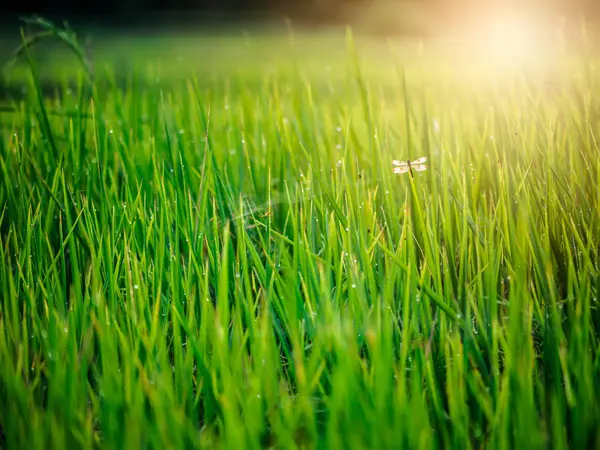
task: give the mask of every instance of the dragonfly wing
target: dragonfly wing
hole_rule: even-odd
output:
[[[425,163],[427,161],[427,157],[421,157],[411,162],[411,165],[416,165]]]
[[[416,165],[412,165],[412,169],[417,172],[424,171],[427,169],[427,166],[423,164],[420,164]]]
[[[396,167],[393,170],[394,173],[399,174],[405,173],[409,171],[409,167],[407,164],[406,166]]]
[[[393,160],[392,163],[393,165],[398,166],[406,166],[407,164],[407,162],[405,161]]]

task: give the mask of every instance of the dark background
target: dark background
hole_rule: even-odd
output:
[[[251,19],[277,15],[294,15],[300,17],[319,10],[324,14],[336,6],[342,6],[348,3],[357,3],[362,0],[314,0],[310,1],[294,0],[53,0],[44,2],[43,0],[16,0],[3,7],[2,15],[5,20],[18,20],[19,16],[36,14],[56,20],[61,19],[81,22],[92,21],[90,22],[106,21],[115,24],[155,22],[174,20],[219,20],[230,21]]]

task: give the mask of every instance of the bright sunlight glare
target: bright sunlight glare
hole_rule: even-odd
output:
[[[496,16],[480,23],[472,37],[476,52],[482,59],[498,68],[520,67],[525,66],[533,67],[548,64],[550,54],[558,49],[556,40],[557,34],[552,32],[551,28],[543,21],[530,16],[526,17]]]

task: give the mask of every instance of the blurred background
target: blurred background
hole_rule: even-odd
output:
[[[484,17],[506,14],[522,13],[539,16],[544,19],[559,20],[567,23],[580,22],[583,18],[589,22],[596,22],[600,16],[600,0],[489,0],[485,1],[471,0],[209,0],[58,0],[51,1],[30,0],[5,2],[2,9],[3,32],[11,31],[17,26],[19,16],[38,14],[53,20],[67,20],[71,23],[90,26],[133,27],[204,27],[225,25],[237,22],[280,22],[284,17],[299,25],[316,26],[328,26],[340,24],[350,24],[365,32],[387,35],[427,35],[451,28],[462,28],[475,22],[480,23]]]
[[[382,80],[387,69],[391,80],[397,80],[396,67],[388,62],[396,58],[417,62],[422,55],[427,54],[413,77],[422,81],[425,75],[435,77],[449,66],[461,69],[455,76],[468,84],[465,67],[483,62],[487,72],[506,71],[517,65],[525,65],[545,74],[556,74],[559,56],[596,51],[600,16],[600,0],[236,0],[58,0],[50,1],[20,0],[4,4],[0,18],[0,62],[9,61],[20,43],[21,18],[39,14],[60,26],[66,20],[76,32],[86,54],[99,76],[118,79],[133,73],[154,83],[183,79],[192,72],[207,83],[225,76],[254,73],[258,84],[269,71],[284,71],[300,60],[303,73],[326,74],[328,79],[335,83],[334,73],[344,73],[345,28],[348,24],[359,38],[360,53],[367,61],[366,67]],[[40,80],[52,91],[57,82],[72,79],[78,64],[68,48],[60,43],[44,42],[35,48]],[[27,67],[22,64],[3,71],[0,87],[0,99],[21,96],[23,75],[27,74]],[[290,28],[297,38],[295,45],[290,44]],[[390,58],[390,41],[395,47]],[[444,60],[452,62],[444,67]]]

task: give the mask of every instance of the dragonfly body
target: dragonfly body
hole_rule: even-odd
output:
[[[413,176],[413,171],[421,172],[427,169],[427,167],[424,163],[428,160],[425,156],[412,161],[408,160],[404,161],[397,160],[393,160],[392,163],[395,166],[392,171],[396,174],[410,173],[411,177]]]

